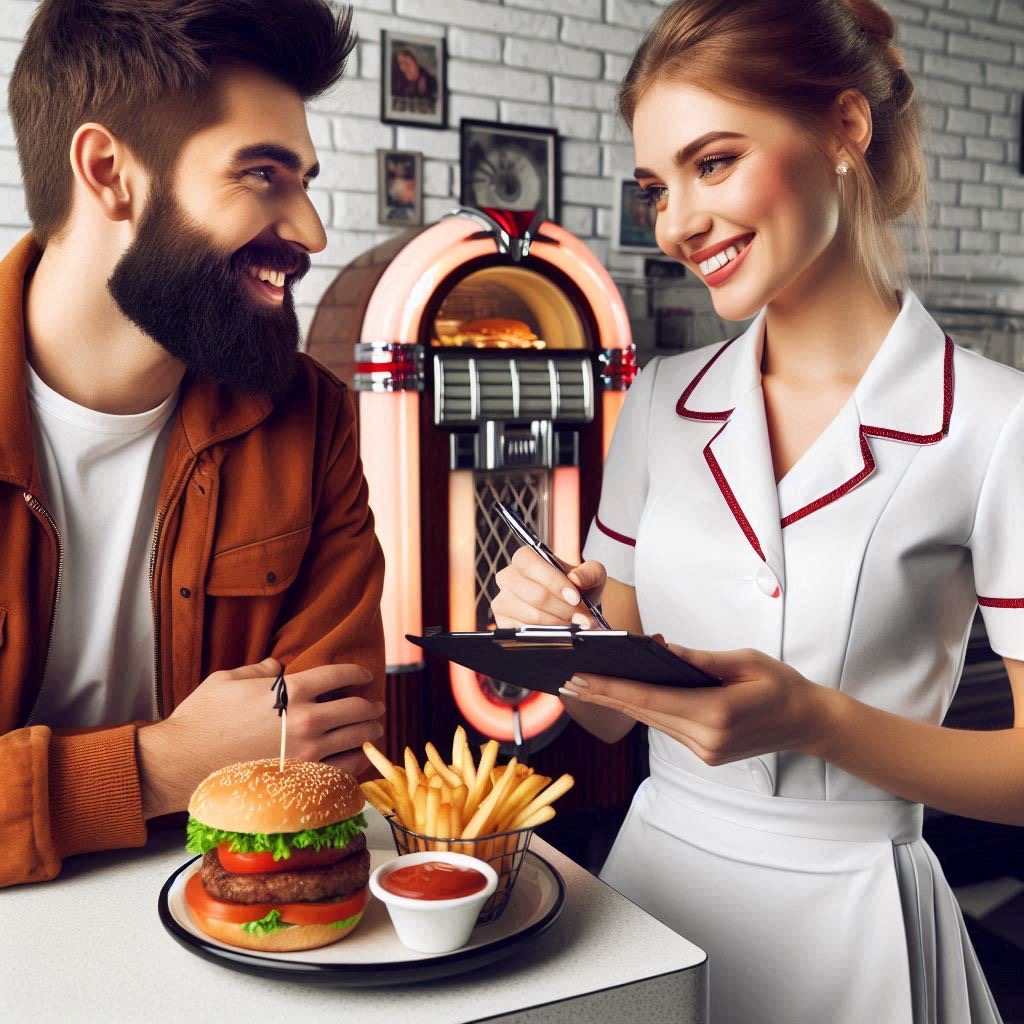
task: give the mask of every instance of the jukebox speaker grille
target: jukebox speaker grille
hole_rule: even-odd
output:
[[[494,473],[481,473],[474,475],[475,497],[476,542],[475,569],[477,630],[487,628],[491,623],[490,605],[498,590],[494,577],[496,573],[508,563],[518,546],[506,527],[493,516],[492,508],[495,501],[499,500],[513,507],[542,540],[549,543],[549,496],[550,474],[546,472],[521,472],[516,474]]]

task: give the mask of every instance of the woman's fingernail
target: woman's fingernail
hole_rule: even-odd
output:
[[[579,695],[575,692],[565,687],[559,687],[558,692],[563,696],[571,698],[575,700],[579,700]]]
[[[580,595],[573,588],[565,587],[562,592],[563,599],[568,603],[572,605],[578,604],[580,600]]]
[[[575,686],[582,689],[589,689],[589,684],[586,680],[579,676],[573,676],[569,681],[569,685]]]
[[[589,628],[591,624],[587,617],[581,613],[574,613],[571,619],[572,623],[584,629]]]

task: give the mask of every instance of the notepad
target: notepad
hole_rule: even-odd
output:
[[[423,637],[408,635],[406,639],[429,652],[498,680],[528,689],[556,694],[570,677],[577,674],[596,674],[661,685],[682,687],[719,686],[721,681],[680,657],[651,637],[617,630],[586,630],[574,625],[565,627],[532,626],[476,632],[429,632]]]

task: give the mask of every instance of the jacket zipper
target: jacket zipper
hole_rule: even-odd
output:
[[[22,493],[25,501],[38,517],[44,519],[49,526],[56,542],[58,555],[56,587],[42,674],[40,678],[40,686],[28,717],[25,722],[25,728],[31,724],[39,705],[45,680],[46,670],[53,640],[57,610],[60,596],[62,573],[62,544],[59,532],[53,519],[39,500],[26,491]]]
[[[155,572],[158,544],[161,530],[169,505],[159,510],[156,520],[150,556],[149,573],[149,586],[153,619],[154,698],[154,708],[157,721],[164,718],[160,681],[159,634],[160,626],[155,589]]]

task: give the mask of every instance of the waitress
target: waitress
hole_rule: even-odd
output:
[[[1002,823],[1024,821],[1024,375],[954,346],[908,288],[894,219],[922,211],[925,178],[915,91],[893,42],[894,22],[873,0],[682,0],[665,9],[636,54],[620,93],[620,110],[633,132],[639,185],[656,209],[658,245],[707,285],[720,317],[754,321],[738,338],[649,364],[628,394],[608,457],[601,502],[572,585],[526,548],[502,571],[493,608],[498,624],[587,622],[577,591],[600,597],[613,627],[663,635],[678,652],[723,681],[721,689],[677,690],[594,676],[574,678],[563,690],[570,715],[611,743],[640,721],[649,727],[651,775],[639,789],[601,877],[710,953],[712,1019],[718,1024],[989,1024],[1001,1020],[940,865],[921,837],[922,805]],[[941,726],[959,679],[973,616],[980,603],[993,648],[1004,657],[1017,705],[1016,728],[972,733]]]

